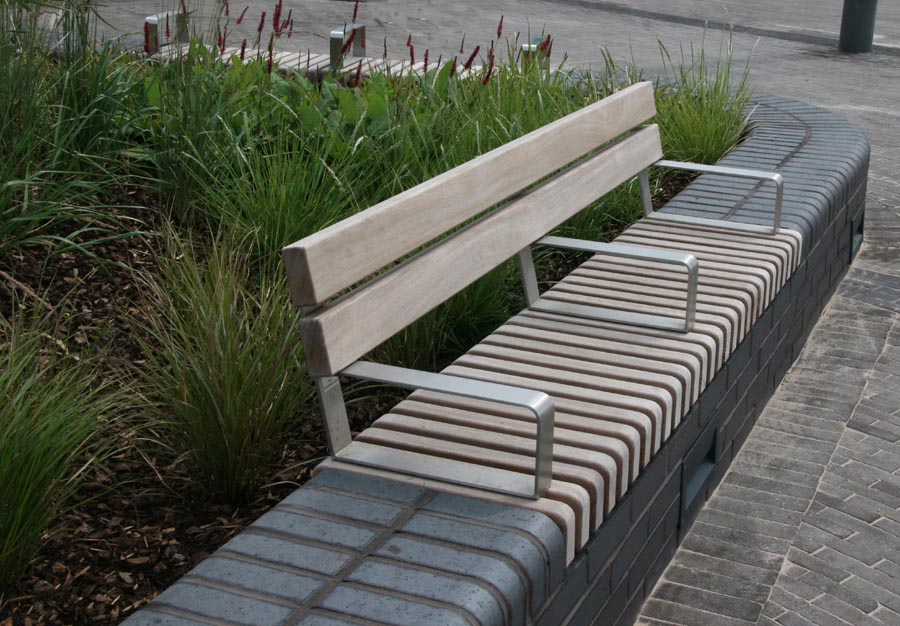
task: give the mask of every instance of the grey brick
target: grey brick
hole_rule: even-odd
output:
[[[506,620],[504,610],[497,598],[485,587],[463,577],[453,577],[419,569],[415,569],[373,559],[368,559],[347,576],[344,580],[361,583],[376,588],[380,588],[429,599],[458,607],[465,610],[474,616],[479,624],[504,624]]]
[[[232,559],[214,554],[189,572],[190,577],[200,577],[297,602],[304,602],[324,584],[325,579],[307,576]]]
[[[374,501],[311,488],[299,489],[282,501],[282,505],[293,505],[321,512],[365,522],[387,526],[394,522],[406,509],[402,507],[390,505]]]
[[[254,527],[275,531],[302,538],[344,547],[359,549],[363,548],[379,535],[375,530],[315,517],[290,511],[276,509],[265,514],[255,523]]]
[[[357,494],[373,496],[400,503],[411,504],[422,498],[427,493],[425,489],[405,482],[391,480],[356,472],[339,470],[328,468],[315,475],[307,484],[313,486],[329,488]]]
[[[191,613],[208,617],[222,619],[250,626],[274,626],[280,623],[292,612],[291,608],[221,590],[186,582],[178,582],[157,597],[156,602],[185,610]]]
[[[405,532],[494,552],[516,561],[531,583],[535,607],[543,602],[549,592],[547,581],[546,563],[541,552],[533,542],[517,533],[500,531],[495,529],[424,513],[417,513],[401,528]]]
[[[207,626],[207,623],[165,613],[154,610],[154,605],[152,604],[132,615],[120,624],[123,626]]]
[[[360,624],[356,621],[353,622],[341,619],[332,616],[314,612],[310,612],[304,616],[298,624],[298,626],[348,626],[352,624]]]
[[[480,521],[499,526],[507,526],[521,530],[535,537],[545,548],[549,559],[550,575],[550,586],[556,586],[561,581],[564,574],[565,545],[563,536],[559,527],[551,518],[536,511],[473,498],[442,493],[436,495],[422,508],[429,510]]]
[[[349,553],[330,550],[253,533],[244,532],[225,544],[222,550],[229,550],[236,553],[273,562],[295,567],[300,566],[307,570],[333,576],[353,558]]]
[[[474,552],[438,544],[395,535],[378,548],[375,553],[381,557],[454,573],[472,576],[493,586],[501,593],[506,602],[514,621],[518,623],[524,619],[526,604],[530,607],[532,599],[526,591],[526,584],[512,567],[503,560]]]
[[[373,619],[386,624],[401,626],[420,626],[424,624],[440,624],[448,626],[471,626],[464,613],[460,610],[421,603],[369,591],[345,585],[339,585],[320,603],[320,607],[361,618]]]

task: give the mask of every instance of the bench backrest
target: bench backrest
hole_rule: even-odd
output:
[[[283,250],[293,302],[300,307],[315,307],[536,182],[638,126],[656,114],[652,86],[644,81],[621,91],[468,162],[291,245]],[[649,124],[426,249],[333,302],[325,304],[301,320],[301,335],[311,376],[328,376],[336,373],[584,208],[589,204],[662,157],[658,128]]]

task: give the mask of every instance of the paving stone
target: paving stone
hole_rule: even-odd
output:
[[[717,615],[723,615],[750,622],[756,621],[762,609],[762,604],[735,597],[712,592],[704,589],[665,582],[657,586],[654,592],[654,598],[686,606],[697,606]]]

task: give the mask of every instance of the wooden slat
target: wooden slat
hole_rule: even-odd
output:
[[[675,351],[644,346],[634,346],[620,342],[571,336],[563,333],[543,330],[510,324],[505,324],[481,343],[504,345],[521,345],[538,354],[545,351],[551,354],[568,354],[584,360],[618,364],[622,366],[653,373],[666,373],[677,378],[682,383],[688,406],[699,398],[701,378],[700,367],[695,359]]]
[[[673,281],[671,275],[659,276],[648,268],[641,274],[632,273],[633,267],[616,265],[611,271],[599,272],[581,268],[575,270],[565,278],[566,284],[618,289],[635,295],[654,294],[683,301],[686,297],[686,287],[683,282]],[[730,308],[741,320],[741,337],[748,332],[750,323],[755,315],[755,310],[746,294],[709,286],[698,281],[698,292],[697,301]]]
[[[762,314],[767,303],[764,297],[764,283],[760,280],[753,278],[748,279],[746,275],[713,268],[710,264],[704,263],[699,266],[698,279],[698,285],[708,284],[732,291],[737,298],[741,292],[749,299],[756,310],[756,317]],[[630,259],[615,259],[616,266],[622,272],[629,274],[629,279],[633,276],[640,274],[651,274],[656,277],[671,275],[678,281],[683,282],[683,273],[678,272],[670,266],[661,263],[643,262]],[[594,257],[583,264],[579,269],[591,269],[604,270],[610,267],[610,260]]]
[[[625,284],[619,281],[594,281],[590,284],[567,277],[543,295],[547,299],[569,299],[570,296],[596,298],[596,306],[623,311],[634,311],[675,318],[683,317],[679,311],[687,295],[687,290],[674,293],[658,290],[654,293],[646,292],[642,293],[620,288]],[[718,306],[705,297],[697,300],[697,321],[710,323],[721,328],[725,335],[725,340],[732,350],[737,347],[738,336],[742,322],[737,311],[726,306]]]
[[[721,364],[717,360],[717,349],[714,340],[709,336],[695,332],[687,333],[678,333],[647,328],[635,327],[625,328],[621,325],[600,321],[527,310],[510,320],[518,325],[541,328],[558,332],[565,332],[575,337],[582,336],[622,342],[637,346],[664,347],[696,356],[700,363],[702,379],[708,384]]]
[[[637,424],[623,420],[616,421],[567,413],[556,406],[554,436],[563,436],[567,432],[572,432],[576,436],[591,439],[598,436],[619,442],[624,449],[624,458],[630,462],[629,478],[633,482],[640,470],[650,459],[649,441],[651,429],[649,420],[641,415]],[[408,399],[393,409],[399,412],[407,411],[407,403],[411,402],[462,410],[506,420],[514,420],[521,423],[530,433],[535,431],[533,415],[525,409],[486,401],[419,390],[410,395]],[[642,445],[643,439],[649,442],[645,449]]]
[[[493,370],[477,366],[471,367],[453,364],[444,371],[449,374],[466,378],[541,390],[551,396],[557,410],[572,412],[578,414],[595,415],[603,419],[613,419],[617,415],[623,416],[624,423],[634,423],[637,415],[649,421],[651,428],[651,451],[655,454],[662,442],[662,428],[664,421],[661,408],[654,403],[621,395],[581,388],[576,384],[569,385],[555,381],[539,378],[533,374],[521,375],[511,372],[508,366],[504,372],[499,368]]]
[[[391,409],[392,414],[413,417],[473,428],[486,432],[501,434],[531,441],[530,448],[532,454],[536,434],[534,424],[523,420],[497,416],[477,410],[470,410],[429,402],[407,399]],[[637,458],[632,459],[627,446],[624,442],[614,438],[571,429],[554,425],[554,454],[567,447],[571,447],[598,453],[600,464],[605,463],[604,459],[613,460],[616,481],[609,480],[609,484],[616,484],[618,496],[624,495],[632,479],[632,467],[636,478],[638,469]],[[612,473],[607,470],[608,478],[612,479]]]
[[[509,472],[523,476],[533,476],[534,459],[523,455],[494,451],[486,458],[485,449],[473,445],[463,444],[415,435],[385,430],[373,425],[361,433],[347,449],[359,443],[379,446],[386,451],[396,450],[414,453],[435,459],[432,463],[438,464],[438,459],[465,463],[473,467],[477,474],[490,471]],[[553,466],[554,482],[566,483],[579,487],[586,493],[592,530],[596,529],[602,522],[605,511],[604,495],[605,487],[602,477],[597,473],[580,467],[554,462]]]
[[[647,120],[655,114],[652,87],[648,81],[632,86],[457,167],[285,248],[284,253],[294,304],[304,307],[318,304],[506,198]],[[628,171],[630,176],[636,174],[639,168]],[[591,187],[581,182],[576,186]]]
[[[332,375],[351,363],[579,211],[588,204],[630,178],[637,172],[660,158],[658,126],[650,125],[494,213],[471,225],[347,296],[302,319],[300,329],[311,376]],[[348,236],[347,246],[354,246],[353,237]]]
[[[483,422],[476,419],[469,423],[449,422],[437,419],[399,414],[392,411],[376,420],[374,428],[405,433],[431,439],[473,446],[483,451],[477,463],[489,467],[504,467],[533,475],[535,448],[534,439],[483,428]],[[620,495],[624,495],[627,484],[620,481],[616,461],[605,453],[576,446],[555,444],[553,449],[554,475],[556,479],[578,482],[581,476],[589,476],[588,472],[599,474],[603,481],[603,493],[605,514],[610,511]],[[581,468],[585,473],[573,473],[571,468]]]

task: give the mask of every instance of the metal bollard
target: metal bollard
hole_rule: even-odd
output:
[[[350,52],[353,57],[364,57],[366,49],[365,45],[366,39],[366,26],[362,24],[358,24],[354,23],[346,26],[341,30],[334,30],[330,32],[330,65],[332,70],[336,72],[340,70],[343,64],[344,55],[341,53],[347,41],[348,37],[353,37],[353,41]]]
[[[840,51],[850,53],[863,53],[872,51],[877,0],[844,0],[839,43]]]

